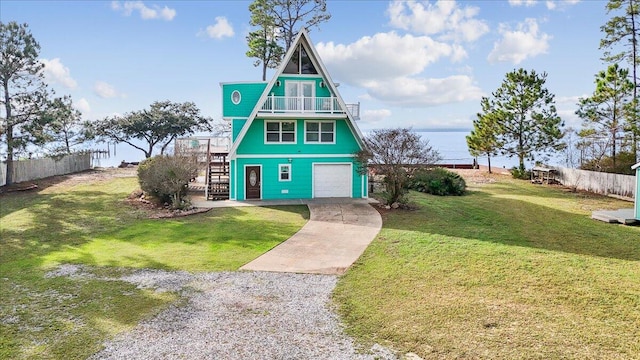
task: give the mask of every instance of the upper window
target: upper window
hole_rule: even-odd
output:
[[[335,143],[335,121],[305,121],[305,143]]]
[[[287,74],[318,74],[318,73],[305,48],[300,44],[294,51],[290,60],[287,64],[283,72]]]
[[[265,121],[265,143],[295,143],[296,141],[295,133],[296,127],[296,121]]]
[[[231,99],[233,103],[233,104],[238,105],[241,101],[241,95],[239,91],[238,90],[234,90],[231,95]]]

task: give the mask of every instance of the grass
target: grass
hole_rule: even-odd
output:
[[[137,289],[135,285],[124,282],[99,280],[105,277],[117,277],[138,268],[197,271],[234,270],[291,236],[307,221],[309,211],[303,206],[268,208],[253,207],[218,209],[205,213],[177,219],[149,220],[145,212],[126,205],[122,200],[137,187],[135,178],[118,178],[80,183],[59,182],[38,192],[13,193],[0,196],[0,359],[83,359],[99,350],[104,340],[132,327],[142,320],[181,300],[177,294]],[[97,278],[45,277],[46,272],[63,262],[88,265]]]
[[[385,215],[383,229],[358,262],[340,281],[334,295],[349,332],[366,342],[380,342],[405,352],[414,352],[426,359],[454,358],[529,359],[640,358],[640,228],[602,223],[589,219],[590,211],[596,209],[632,207],[630,203],[505,179],[495,183],[477,187],[464,197],[440,197],[411,192],[411,199],[420,206],[417,211],[394,211]]]

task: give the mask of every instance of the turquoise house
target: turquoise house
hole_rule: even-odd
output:
[[[222,82],[222,106],[224,119],[231,122],[232,141],[228,156],[229,162],[229,199],[235,200],[304,199],[340,197],[355,198],[367,198],[367,176],[359,173],[355,154],[365,147],[362,135],[355,121],[359,114],[359,104],[349,105],[344,102],[309,38],[306,30],[302,28],[270,82]]]
[[[636,187],[634,205],[635,203],[635,218],[640,221],[640,163],[638,163],[631,167],[636,173]]]

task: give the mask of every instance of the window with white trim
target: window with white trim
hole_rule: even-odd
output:
[[[305,143],[335,143],[335,121],[305,121]]]
[[[291,164],[280,164],[279,167],[279,181],[291,181]]]
[[[265,143],[296,143],[296,138],[295,134],[296,130],[296,121],[265,121]]]

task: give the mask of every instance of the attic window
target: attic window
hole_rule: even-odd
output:
[[[296,48],[293,53],[290,60],[283,71],[283,73],[290,74],[318,74],[316,69],[308,54],[307,50],[300,44]]]

